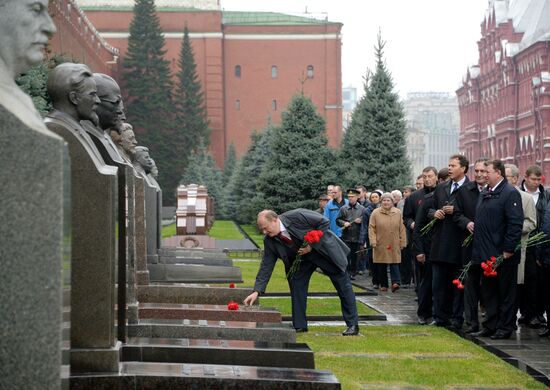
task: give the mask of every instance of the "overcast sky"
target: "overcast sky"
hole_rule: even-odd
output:
[[[303,13],[306,9],[315,16],[325,12],[330,21],[343,23],[342,34],[342,82],[344,87],[351,85],[357,87],[361,96],[363,88],[362,80],[367,68],[374,68],[374,47],[378,30],[381,29],[383,39],[387,41],[385,52],[386,63],[393,76],[396,89],[404,99],[408,92],[426,91],[449,92],[453,93],[458,88],[468,66],[476,63],[478,58],[477,43],[480,37],[480,25],[484,17],[488,2],[483,0],[300,0],[221,0],[221,5],[224,10],[267,11],[290,13]]]

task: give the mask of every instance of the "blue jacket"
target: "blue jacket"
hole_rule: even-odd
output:
[[[487,260],[492,256],[499,257],[504,251],[514,253],[521,238],[524,217],[521,196],[518,191],[504,179],[493,192],[488,192],[486,188],[481,193],[478,200],[475,217],[475,224],[472,259],[473,264],[479,264]],[[519,264],[519,255],[506,260]]]
[[[336,234],[337,237],[341,237],[342,232],[342,228],[337,224],[336,220],[338,216],[340,208],[339,204],[335,204],[333,200],[330,200],[325,207],[324,212],[324,216],[328,219],[330,224],[329,228],[332,232]],[[348,206],[349,202],[347,199],[344,199],[344,204]]]

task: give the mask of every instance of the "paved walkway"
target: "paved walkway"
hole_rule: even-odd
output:
[[[527,327],[520,326],[510,340],[492,340],[488,338],[475,338],[457,331],[457,334],[472,341],[498,356],[507,362],[526,372],[536,379],[550,387],[550,338],[539,338],[536,331]],[[386,315],[390,324],[417,324],[415,295],[414,288],[405,289],[403,288],[394,293],[390,291],[380,293],[376,296],[369,296],[356,298]],[[372,284],[370,278],[365,276],[359,276],[353,283],[363,288],[372,289]],[[380,325],[380,322],[370,322],[367,324]]]

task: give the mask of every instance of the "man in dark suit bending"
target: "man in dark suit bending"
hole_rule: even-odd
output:
[[[317,266],[330,278],[340,298],[343,316],[348,328],[343,332],[344,336],[357,335],[359,331],[357,311],[355,297],[350,280],[346,272],[348,247],[329,229],[329,221],[323,216],[313,211],[305,209],[296,209],[284,213],[279,216],[273,210],[265,210],[258,213],[257,223],[264,236],[264,253],[256,279],[253,293],[244,300],[245,305],[250,305],[264,292],[272,274],[277,258],[283,260],[287,274],[298,253],[302,259],[298,271],[288,280],[291,292],[293,325],[297,332],[307,332],[306,306],[309,281]],[[319,242],[302,247],[305,234],[312,230],[320,230],[324,233]]]

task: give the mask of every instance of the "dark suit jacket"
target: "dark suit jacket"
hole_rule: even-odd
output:
[[[432,191],[427,193],[419,204],[418,210],[416,214],[415,225],[413,232],[412,252],[415,257],[420,254],[424,254],[426,257],[428,261],[430,256],[431,238],[433,230],[423,235],[421,233],[422,228],[428,224],[431,220],[428,216],[428,211],[433,208],[433,198],[434,192]]]
[[[462,234],[453,219],[453,215],[446,215],[444,219],[439,221],[434,225],[432,239],[430,256],[432,262],[441,262],[462,265]],[[451,194],[452,181],[449,181],[439,184],[434,191],[433,202],[433,209],[430,210],[429,215],[431,220],[436,210],[440,209],[447,204],[455,205],[455,200],[459,189]],[[466,185],[470,180],[466,177],[463,185]]]
[[[475,218],[476,209],[480,192],[477,184],[474,180],[464,184],[458,191],[455,200],[455,209],[453,215],[453,220],[461,231],[461,239],[464,240],[468,237],[470,233],[467,229],[467,225],[471,222],[474,222]],[[462,248],[463,263],[465,264],[471,260],[471,258],[473,243],[471,243],[467,246]]]
[[[256,279],[254,290],[260,293],[264,292],[272,274],[277,259],[282,259],[285,264],[285,269],[288,269],[293,261],[306,233],[312,230],[322,230],[324,234],[319,243],[311,244],[313,251],[303,257],[305,260],[309,256],[320,256],[333,263],[344,273],[347,266],[347,256],[349,249],[333,232],[329,230],[329,222],[327,218],[311,210],[303,209],[296,209],[281,214],[279,218],[291,236],[295,244],[292,248],[285,244],[277,237],[264,236],[264,253]]]
[[[476,212],[475,230],[473,246],[472,261],[477,264],[487,260],[492,256],[500,256],[504,251],[514,253],[520,241],[522,232],[524,217],[521,196],[518,191],[505,180],[492,192],[489,192],[485,189],[480,195]],[[515,256],[505,261],[519,263],[519,256]]]

